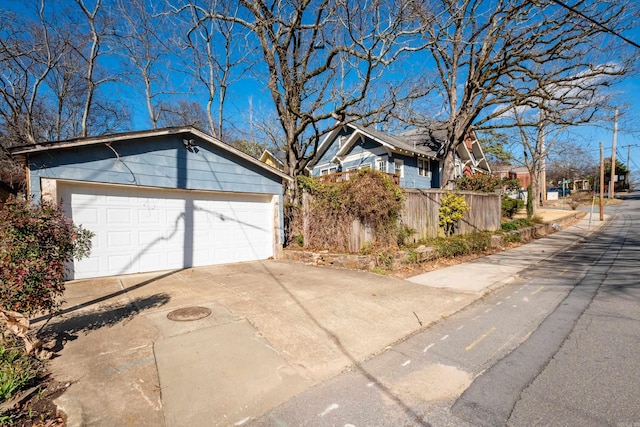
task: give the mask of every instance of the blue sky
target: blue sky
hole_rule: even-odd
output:
[[[619,100],[620,116],[617,144],[618,160],[627,163],[627,152],[631,153],[630,166],[635,175],[640,178],[640,108],[636,94],[640,93],[640,77],[636,74],[628,77],[622,82],[610,88],[612,96]],[[265,85],[254,78],[246,78],[231,87],[226,106],[228,115],[234,118],[239,127],[244,124],[246,132],[250,122],[250,115],[256,118],[273,111],[271,97]],[[610,157],[613,134],[613,113],[611,113],[611,121],[587,126],[574,127],[571,131],[572,138],[589,151],[597,158],[599,151],[598,146],[599,142],[603,142],[605,149],[605,156]],[[142,129],[150,126],[143,98],[135,95],[135,91],[129,87],[115,86],[108,89],[116,98],[126,100],[132,105],[132,119],[131,128],[136,129]],[[12,0],[0,0],[0,7],[12,9],[18,13],[25,13],[24,1]],[[640,27],[624,33],[624,36],[640,43]],[[251,99],[252,108],[249,107]],[[637,56],[640,57],[640,49]]]

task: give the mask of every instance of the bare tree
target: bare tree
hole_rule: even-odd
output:
[[[85,62],[86,90],[84,105],[81,123],[80,136],[85,138],[89,133],[90,118],[93,108],[98,108],[104,113],[115,112],[114,105],[96,105],[95,100],[96,89],[101,85],[115,80],[114,76],[102,74],[98,62],[100,57],[108,45],[106,39],[113,34],[113,22],[112,18],[108,13],[107,8],[103,8],[103,0],[95,0],[92,10],[87,6],[84,0],[76,0],[77,5],[80,7],[88,28],[88,35],[89,42],[86,49],[82,49],[82,46],[77,45],[77,49],[81,52]]]
[[[158,98],[165,94],[167,85],[164,76],[169,67],[166,61],[169,54],[169,48],[165,39],[172,26],[167,20],[167,15],[161,10],[156,10],[153,2],[142,0],[118,0],[116,11],[118,15],[118,21],[116,29],[116,42],[119,53],[125,57],[129,65],[133,67],[133,73],[138,77],[132,79],[132,88],[138,86],[141,79],[145,103],[152,128],[157,128],[160,111],[158,107]]]
[[[241,79],[252,66],[252,55],[255,48],[246,44],[246,30],[232,19],[226,20],[212,19],[212,15],[219,13],[231,17],[236,17],[240,6],[236,1],[226,0],[190,0],[180,8],[174,8],[175,19],[182,18],[183,22],[180,26],[188,29],[175,43],[179,52],[188,52],[189,55],[180,54],[187,72],[194,79],[197,85],[206,91],[206,110],[208,121],[208,132],[219,138],[222,138],[225,119],[225,106],[229,87]]]
[[[581,72],[574,76],[564,75],[556,81],[550,80],[545,83],[538,82],[537,87],[528,94],[527,102],[513,107],[494,120],[502,127],[515,126],[519,134],[524,156],[524,162],[531,176],[531,185],[530,194],[532,202],[529,214],[534,216],[539,208],[540,194],[545,191],[545,183],[540,181],[545,179],[542,175],[544,163],[568,127],[589,123],[598,113],[608,111],[609,98],[601,93],[621,71],[618,65],[604,64],[605,65],[592,66],[588,72]]]
[[[607,31],[583,18],[580,14],[596,18],[605,27],[619,30],[626,24],[627,3],[607,0],[592,1],[580,0],[571,3],[576,14],[548,0],[499,0],[491,2],[483,0],[440,0],[430,3],[431,7],[426,13],[432,23],[425,35],[430,55],[435,63],[437,71],[436,77],[441,90],[447,134],[443,185],[453,180],[456,148],[463,142],[466,135],[472,128],[499,127],[493,119],[499,118],[515,106],[530,106],[547,111],[546,120],[555,123],[563,120],[552,118],[564,108],[572,108],[583,101],[582,97],[591,98],[601,86],[581,87],[578,75],[593,81],[597,76],[618,76],[628,72],[629,64],[622,54],[626,51],[617,45],[615,66],[608,62],[617,40],[613,37],[605,38]]]
[[[236,15],[230,15],[218,10],[206,12],[213,19],[236,22],[249,30],[251,39],[258,43],[261,68],[265,74],[266,85],[274,103],[280,128],[284,138],[282,145],[286,154],[284,172],[293,177],[303,172],[310,158],[315,153],[321,134],[319,127],[327,123],[326,132],[338,126],[332,118],[351,120],[373,113],[361,111],[362,103],[373,84],[383,80],[382,72],[405,52],[419,49],[415,36],[425,29],[426,24],[418,15],[422,6],[415,1],[381,1],[361,3],[357,5],[337,0],[290,2],[279,0],[239,0],[242,8]],[[286,203],[297,203],[297,185],[287,185],[285,195]],[[376,106],[381,111],[390,105]]]
[[[202,130],[206,129],[208,122],[207,114],[199,103],[183,99],[181,100],[169,102],[163,102],[158,105],[158,120],[157,124],[162,127],[192,126]]]
[[[28,5],[24,12],[18,16],[5,10],[10,19],[0,21],[0,131],[3,135],[2,142],[4,146],[28,144],[44,141],[75,137],[90,133],[101,133],[119,128],[127,117],[126,105],[91,92],[91,109],[86,109],[85,94],[89,91],[88,81],[83,75],[87,71],[84,50],[87,41],[77,29],[76,15],[79,11],[61,2],[41,0],[33,10]],[[101,82],[94,79],[96,85]]]
[[[548,155],[547,171],[546,175],[548,181],[556,183],[563,179],[586,179],[595,177],[598,165],[598,162],[595,155],[597,147],[590,147],[583,141],[574,140],[567,136],[567,138],[559,139],[553,146]],[[596,150],[589,150],[593,148]]]
[[[45,1],[41,0],[36,13],[36,20],[30,21],[14,16],[10,19],[3,20],[2,27],[3,36],[0,40],[0,107],[3,132],[11,145],[32,144],[42,138],[44,117],[43,100],[47,77],[59,63],[64,55],[64,48],[60,44],[45,17]]]

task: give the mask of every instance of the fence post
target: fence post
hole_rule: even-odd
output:
[[[309,231],[309,194],[304,190],[303,195],[302,211],[303,223],[303,247],[308,249],[309,245],[310,234]]]

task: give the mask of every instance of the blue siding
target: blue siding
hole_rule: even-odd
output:
[[[375,159],[379,157],[373,154],[367,153],[363,158],[356,160],[348,162],[343,162],[343,168],[346,172],[349,168],[358,167],[368,166],[374,169],[375,167]]]
[[[351,133],[349,128],[342,128],[339,132],[324,153],[320,157],[317,163],[319,165],[329,163],[337,153],[339,149],[338,139],[343,136],[349,136]],[[316,168],[314,166],[314,173]],[[318,173],[319,175],[319,168]]]
[[[432,188],[432,181],[429,177],[419,176],[418,171],[418,161],[417,157],[402,157],[404,161],[404,175],[401,179],[401,187],[406,188],[414,188],[427,189]]]
[[[282,195],[282,178],[237,156],[207,142],[196,140],[197,152],[190,152],[183,146],[181,134],[150,139],[114,142],[110,144],[117,154],[104,144],[85,146],[34,153],[29,156],[29,166],[31,174],[31,189],[34,196],[39,198],[40,190],[40,178],[47,178],[118,184],[185,189]]]

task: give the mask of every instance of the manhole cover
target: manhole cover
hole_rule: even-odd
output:
[[[167,318],[174,321],[193,321],[201,319],[206,317],[211,314],[211,310],[207,308],[203,307],[199,307],[189,307],[178,309],[168,313]]]

